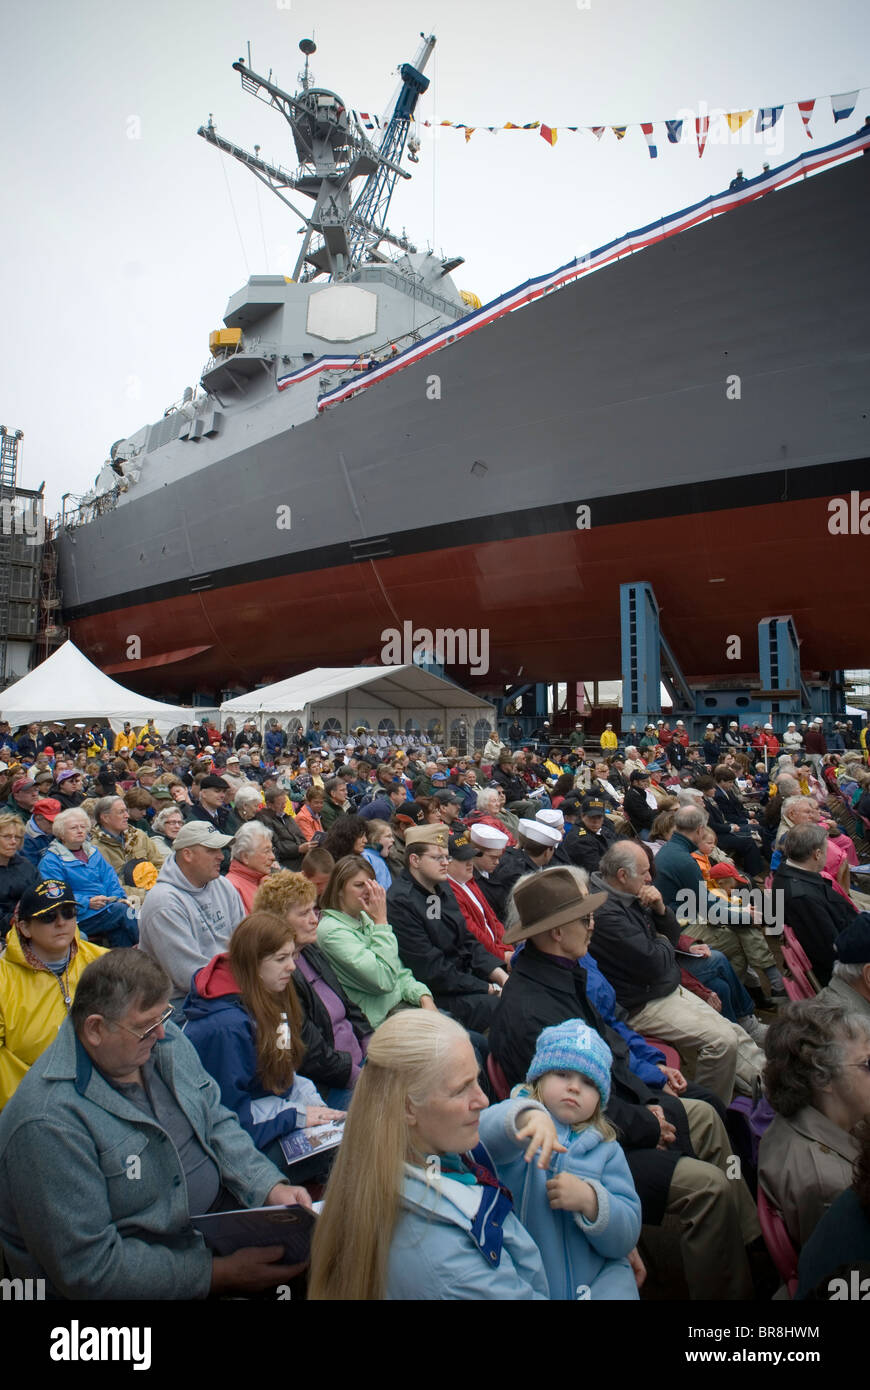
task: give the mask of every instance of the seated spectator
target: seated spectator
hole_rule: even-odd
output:
[[[860,1013],[870,1023],[870,913],[864,912],[854,917],[852,921],[841,930],[834,943],[834,963],[830,983],[817,995],[816,1002]]]
[[[195,781],[197,797],[192,806],[191,819],[198,820],[211,825],[222,834],[232,836],[238,828],[240,822],[226,802],[230,785],[221,777],[214,774],[197,774]]]
[[[59,800],[63,809],[71,809],[80,806],[84,798],[84,775],[81,769],[71,767],[57,772],[49,794],[54,799]]]
[[[241,897],[246,915],[253,911],[253,900],[258,888],[271,872],[276,862],[272,844],[271,830],[258,820],[253,820],[242,825],[234,837],[231,848],[231,865],[226,877]]]
[[[324,788],[325,798],[320,818],[324,830],[328,831],[337,819],[351,811],[348,798],[348,786],[346,781],[339,777],[330,777],[325,783]]]
[[[659,813],[654,820],[650,828],[649,837],[645,844],[653,856],[657,855],[662,846],[670,840],[675,828],[675,810],[667,810]]]
[[[40,879],[34,864],[21,853],[26,834],[26,827],[19,817],[9,812],[2,812],[0,816],[0,941],[5,940],[11,924],[15,908],[22,894]]]
[[[256,819],[261,822],[272,832],[274,854],[280,866],[295,872],[300,870],[305,856],[314,844],[305,840],[303,829],[298,824],[297,818],[286,813],[287,795],[283,787],[271,783],[264,788],[264,806],[256,812]]]
[[[449,871],[448,834],[445,826],[422,826],[409,829],[405,834],[406,867],[393,884],[386,898],[390,924],[397,941],[401,960],[419,982],[428,986],[438,1008],[445,1010],[475,1031],[485,1032],[497,1004],[500,988],[507,978],[501,958],[487,952],[468,930],[452,892],[445,886]]]
[[[228,952],[221,953],[194,975],[183,1009],[187,1021],[185,1032],[209,1074],[219,1083],[223,1104],[235,1113],[259,1150],[278,1167],[290,1171],[279,1140],[297,1130],[342,1119],[345,1112],[325,1105],[313,1081],[300,1073],[306,1050],[302,1035],[302,1014],[292,981],[296,968],[296,944],[292,925],[283,917],[260,911],[246,916],[233,933]],[[329,1167],[322,1159],[293,1165],[298,1179],[324,1178]]]
[[[562,841],[561,831],[537,820],[522,818],[517,825],[517,848],[506,850],[501,856],[497,867],[490,876],[487,897],[497,916],[502,920],[510,891],[521,876],[543,869],[549,865]]]
[[[820,825],[826,832],[826,855],[822,871],[834,889],[856,907],[850,887],[850,859],[841,844],[838,829],[831,820],[822,813],[816,801],[812,797],[796,796],[787,798],[783,804],[780,826],[776,838],[776,850],[782,850],[784,840],[790,829],[797,826]],[[779,860],[772,861],[774,869],[778,868]]]
[[[294,987],[303,1015],[302,1038],[306,1048],[306,1072],[325,1096],[327,1104],[339,1109],[346,1109],[358,1078],[372,1029],[364,1013],[347,995],[317,942],[319,911],[316,905],[316,887],[306,876],[282,870],[267,879],[258,890],[254,905],[255,911],[270,912],[283,918],[293,928],[296,944]]]
[[[676,918],[652,883],[647,856],[639,843],[616,843],[602,859],[599,872],[591,876],[590,887],[609,896],[596,915],[596,960],[612,986],[632,1028],[672,1043],[682,1054],[686,1048],[697,1053],[695,1080],[708,1087],[727,1104],[731,1101],[736,1081],[743,1093],[751,1096],[763,1066],[763,1056],[744,1028],[720,1015],[682,986],[675,952],[681,933]]]
[[[494,1105],[480,1115],[480,1135],[499,1178],[511,1192],[524,1225],[541,1251],[552,1299],[576,1300],[578,1279],[583,1282],[593,1300],[638,1300],[638,1289],[630,1260],[641,1229],[640,1201],[614,1128],[602,1113],[610,1095],[611,1054],[604,1040],[581,1020],[573,1020],[542,1031],[524,1086],[517,1088],[516,1098]],[[524,1098],[540,1103],[553,1124],[553,1136],[564,1151],[556,1173],[526,1161],[527,1138],[517,1133],[517,1108]],[[535,1118],[523,1112],[520,1124]],[[541,1116],[540,1136],[547,1132]]]
[[[377,882],[371,865],[360,856],[350,855],[337,862],[320,898],[321,914],[317,935],[317,943],[347,995],[365,1014],[372,1028],[376,1028],[398,1005],[431,1009],[436,1008],[429,985],[417,980],[399,958],[399,947],[387,917],[387,894]]]
[[[518,759],[505,749],[500,755],[496,766],[493,772],[493,781],[504,793],[505,805],[509,808],[516,806],[524,806],[529,794],[529,788],[522,776],[518,775]]]
[[[111,865],[122,882],[131,883],[136,890],[127,894],[131,899],[141,904],[148,885],[153,879],[167,857],[164,847],[153,840],[143,827],[130,823],[129,812],[125,799],[113,796],[100,798],[94,805],[95,822],[90,838],[107,862]],[[125,870],[131,865],[153,865],[153,875],[125,875]],[[127,795],[144,795],[136,792]]]
[[[472,840],[470,830],[460,827],[459,831],[448,835],[448,849],[450,860],[447,880],[453,892],[468,929],[474,935],[489,954],[501,959],[504,955],[503,939],[504,929],[487,900],[475,883],[473,875],[475,863],[482,853]]]
[[[518,822],[518,818],[504,811],[504,792],[498,785],[479,788],[477,795],[477,809],[471,812],[464,818],[469,826],[477,824],[488,825],[507,836],[507,845],[512,848],[516,845],[515,833]]]
[[[823,876],[829,842],[826,830],[819,825],[801,823],[788,830],[781,842],[783,858],[773,878],[773,891],[782,893],[783,918],[793,931],[810,960],[813,971],[822,986],[829,983],[835,958],[834,946],[840,932],[854,922],[859,910],[849,899],[838,893],[828,877]]]
[[[605,851],[621,837],[606,817],[604,803],[598,796],[590,795],[582,800],[580,821],[565,837],[564,848],[568,861],[590,873],[596,870]]]
[[[716,798],[716,783],[713,777],[705,775],[696,779],[696,787],[704,796],[704,808],[707,813],[710,825],[716,834],[720,848],[732,856],[751,878],[761,884],[765,875],[765,866],[758,846],[748,826],[732,820],[723,810],[722,806]]]
[[[236,790],[233,796],[233,810],[241,825],[252,821],[263,807],[263,798],[259,787],[249,783],[245,783]]]
[[[371,799],[362,803],[359,807],[358,815],[365,820],[373,819],[390,820],[404,805],[407,800],[406,789],[403,783],[397,779],[392,779],[387,787],[382,785]],[[333,828],[342,823],[338,821],[333,823]],[[391,774],[393,770],[387,769]]]
[[[853,1166],[852,1184],[831,1205],[818,1222],[800,1254],[797,1299],[820,1298],[826,1301],[852,1297],[852,1273],[857,1270],[860,1281],[870,1268],[870,1119],[865,1119],[854,1131],[860,1150]],[[859,1286],[867,1289],[866,1282]]]
[[[45,791],[40,790],[36,784],[19,772],[12,779],[9,799],[0,809],[14,814],[26,825],[31,818],[36,801],[46,795]],[[52,799],[59,799],[51,792]]]
[[[325,794],[322,788],[312,784],[306,790],[304,803],[297,813],[296,820],[299,829],[307,841],[313,841],[315,835],[323,834],[324,828],[321,819],[321,814],[325,799]]]
[[[634,770],[629,776],[629,787],[624,797],[623,808],[625,815],[638,836],[643,839],[648,839],[651,829],[659,810],[658,802],[650,787],[650,774],[648,769]]]
[[[477,1083],[478,1062],[466,1033],[456,1022],[437,1013],[403,1013],[387,1020],[372,1036],[367,1063],[358,1085],[314,1237],[308,1295],[310,1300],[453,1299],[547,1300],[550,1293],[538,1249],[513,1213],[509,1196],[498,1186],[484,1149],[465,1157],[478,1144],[478,1117],[487,1100]],[[541,1149],[541,1163],[549,1161],[553,1143],[539,1141],[531,1127],[525,1137],[532,1154]],[[518,1106],[511,1133],[522,1131],[532,1112],[527,1102]]]
[[[239,892],[220,873],[223,852],[232,839],[200,821],[190,821],[181,829],[175,839],[173,852],[162,866],[155,884],[146,897],[140,916],[141,948],[165,970],[171,981],[173,1005],[180,1005],[187,993],[193,973],[209,962],[218,951],[226,949],[233,931],[246,913]]]
[[[110,947],[135,945],[139,938],[135,909],[128,900],[115,870],[90,840],[91,822],[83,807],[60,812],[53,822],[54,839],[38,864],[40,878],[66,881],[77,903],[79,929],[84,939]]]
[[[171,801],[164,809],[158,812],[151,824],[151,840],[160,849],[165,850],[166,857],[172,850],[175,838],[185,822],[181,808]]]
[[[304,859],[301,872],[314,886],[317,896],[318,907],[335,865],[335,862],[330,854],[320,846],[314,845]]]
[[[396,837],[390,825],[384,821],[373,819],[368,821],[367,842],[361,853],[374,870],[377,882],[386,890],[390,888],[394,877],[389,864],[389,858],[394,846]]]
[[[47,797],[42,797],[35,802],[32,816],[25,826],[25,833],[20,853],[36,867],[53,838],[53,821],[62,808],[57,800]]]
[[[44,881],[37,878],[21,897],[15,921],[9,933],[6,951],[0,962],[0,1110],[5,1106],[34,1062],[53,1041],[68,1014],[73,995],[87,964],[105,953],[102,948],[81,940],[76,929],[76,902],[64,881]]]
[[[777,1116],[762,1137],[759,1153],[759,1181],[770,1202],[781,1214],[793,1245],[800,1250],[831,1203],[850,1185],[852,1166],[859,1153],[853,1130],[870,1112],[870,1024],[859,1014],[821,1005],[815,1000],[790,1004],[769,1026],[765,1043],[767,1058],[764,1091]]]
[[[494,912],[493,900],[491,895],[490,878],[498,866],[501,857],[509,842],[507,833],[482,822],[478,821],[469,826],[471,841],[481,853],[473,864],[473,882]]]
[[[301,1267],[275,1263],[276,1247],[242,1249],[229,1256],[213,1256],[191,1222],[191,1215],[246,1206],[311,1204],[305,1190],[286,1184],[280,1171],[260,1155],[233,1115],[221,1104],[218,1086],[204,1070],[190,1042],[168,1022],[170,982],[160,968],[140,951],[110,951],[88,966],[79,982],[69,1015],[49,1048],[36,1060],[0,1117],[0,1235],[12,1277],[45,1279],[46,1297],[94,1300],[194,1299],[231,1292],[251,1294],[289,1280]],[[130,1181],[131,1159],[139,1157],[137,1181]]]
[[[361,855],[368,842],[368,822],[360,815],[346,815],[335,823],[322,841],[323,847],[332,857],[335,862],[349,855]]]
[[[611,1050],[611,1094],[605,1114],[617,1130],[641,1201],[644,1223],[659,1225],[667,1212],[679,1216],[682,1228],[681,1253],[690,1296],[697,1299],[750,1298],[752,1283],[744,1245],[757,1245],[760,1234],[753,1201],[742,1179],[729,1180],[731,1143],[715,1109],[686,1087],[680,1100],[658,1089],[652,1091],[632,1070],[627,1042],[605,1023],[587,996],[583,961],[603,895],[588,893],[581,870],[559,867],[526,877],[515,887],[505,943],[526,943],[516,957],[490,1032],[490,1046],[510,1085],[522,1080],[534,1055],[541,1029],[580,1018],[601,1036]]]
[[[593,797],[604,802],[605,806],[613,810],[619,810],[623,803],[624,796],[611,779],[609,765],[604,760],[594,763],[593,777],[589,790]]]

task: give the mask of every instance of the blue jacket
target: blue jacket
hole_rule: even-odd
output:
[[[362,855],[374,870],[376,882],[387,890],[391,887],[393,879],[386,862],[379,850],[367,847],[362,851]]]
[[[638,1300],[637,1285],[627,1257],[636,1244],[641,1231],[641,1203],[620,1144],[607,1141],[592,1127],[577,1132],[554,1120],[559,1140],[568,1152],[555,1154],[547,1170],[542,1170],[535,1161],[525,1163],[525,1144],[516,1138],[516,1118],[523,1109],[543,1107],[532,1101],[516,1099],[491,1106],[480,1115],[480,1135],[495,1165],[499,1178],[512,1191],[518,1218],[540,1249],[552,1299]],[[588,1181],[598,1197],[598,1213],[594,1223],[581,1214],[550,1208],[546,1186],[548,1179],[564,1171]]]
[[[25,836],[20,853],[33,864],[37,866],[44,853],[52,843],[53,835],[47,832],[41,832],[32,816],[25,827]]]
[[[615,992],[593,957],[588,953],[579,960],[586,972],[586,990],[589,1000],[609,1025],[626,1040],[629,1046],[629,1063],[632,1071],[651,1088],[662,1088],[666,1079],[658,1064],[665,1064],[665,1054],[650,1044],[638,1033],[618,1018]]]
[[[400,1212],[390,1249],[385,1297],[389,1300],[497,1300],[514,1301],[547,1300],[550,1294],[538,1248],[512,1212],[503,1215],[505,1200],[498,1188],[464,1185],[449,1177],[437,1177],[428,1182],[425,1170],[406,1164]],[[474,1158],[485,1158],[478,1147]]]
[[[125,893],[116,872],[97,849],[86,840],[83,846],[89,857],[86,865],[58,840],[52,840],[51,845],[39,861],[38,870],[42,880],[57,879],[65,881],[76,899],[79,921],[84,923],[99,910],[89,907],[90,897],[104,895],[126,901]]]
[[[323,1101],[314,1084],[298,1075],[292,1093],[301,1092],[302,1105],[285,1108],[272,1118],[259,1119],[264,1109],[279,1098],[264,1088],[258,1077],[255,1025],[236,992],[226,992],[229,971],[219,969],[223,956],[218,956],[192,978],[190,991],[183,1007],[187,1022],[184,1027],[185,1036],[193,1045],[205,1069],[219,1084],[222,1104],[236,1114],[242,1127],[261,1151],[275,1140],[305,1126],[306,1105],[322,1105]]]

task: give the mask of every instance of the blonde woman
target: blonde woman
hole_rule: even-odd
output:
[[[34,864],[21,853],[27,828],[24,822],[14,812],[0,813],[0,940],[4,940],[10,927],[14,909],[22,894],[38,880],[39,876]]]
[[[479,1116],[488,1103],[478,1084],[478,1062],[464,1028],[441,1013],[413,1010],[391,1017],[374,1032],[348,1116],[344,1139],[335,1162],[313,1242],[308,1298],[316,1300],[545,1300],[550,1294],[538,1249],[513,1213],[509,1196],[493,1183],[493,1170],[484,1149],[468,1157],[479,1141]],[[529,1158],[540,1150],[540,1165],[547,1166],[556,1143],[553,1125],[538,1103],[523,1099],[514,1102],[506,1121],[517,1140],[527,1141]]]

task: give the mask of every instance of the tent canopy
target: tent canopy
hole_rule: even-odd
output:
[[[0,694],[3,716],[14,727],[35,721],[48,722],[107,720],[116,731],[121,729],[125,720],[142,724],[152,715],[160,733],[165,734],[177,724],[190,721],[191,711],[187,708],[162,703],[128,690],[99,670],[71,641],[67,641],[44,662]]]
[[[328,719],[336,719],[344,732],[363,723],[375,730],[382,719],[391,719],[398,730],[403,730],[407,721],[414,721],[425,730],[432,720],[439,720],[447,733],[453,720],[465,718],[470,733],[477,718],[495,725],[494,705],[447,680],[414,664],[406,665],[315,669],[225,702],[221,706],[222,720],[273,717],[283,722],[296,715],[306,727],[315,718],[322,724]]]

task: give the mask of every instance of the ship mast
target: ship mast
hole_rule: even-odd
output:
[[[386,228],[386,217],[397,180],[411,175],[400,167],[416,102],[430,83],[421,73],[435,45],[435,36],[424,37],[414,64],[403,64],[400,70],[402,82],[394,110],[377,149],[367,137],[360,124],[336,93],[312,85],[308,59],[317,50],[312,40],[303,39],[299,46],[305,57],[304,71],[300,74],[301,90],[294,96],[282,90],[270,78],[256,74],[242,58],[233,64],[245,91],[279,111],[291,128],[299,165],[294,173],[273,165],[218,135],[212,119],[196,133],[216,147],[233,156],[285,204],[302,222],[303,241],[292,278],[303,282],[323,275],[340,280],[368,261],[388,259],[378,248],[383,242],[410,253],[416,249],[405,237],[397,237]],[[286,197],[289,190],[310,198],[314,205],[309,216]],[[366,178],[360,193],[352,200],[352,183],[359,177]]]

